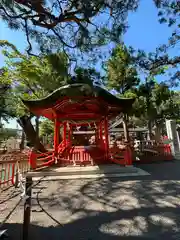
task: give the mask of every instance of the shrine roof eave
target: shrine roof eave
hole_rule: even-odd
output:
[[[27,107],[33,112],[33,110],[38,109],[42,109],[53,108],[53,107],[57,101],[63,100],[64,98],[75,99],[81,97],[88,98],[100,98],[109,105],[117,106],[121,109],[122,113],[124,109],[125,113],[128,110],[132,108],[132,104],[134,103],[135,99],[129,98],[119,98],[109,92],[105,89],[99,86],[92,86],[85,84],[79,83],[75,83],[77,84],[71,84],[61,87],[50,94],[46,97],[41,99],[33,100],[22,100],[24,104]]]

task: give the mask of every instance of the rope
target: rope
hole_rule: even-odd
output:
[[[16,193],[14,196],[13,194],[15,191],[10,195],[12,196],[10,196],[6,199],[0,202],[0,205],[8,201],[9,200],[10,200],[18,196],[20,193]]]
[[[5,218],[1,223],[0,226],[0,230],[3,226],[7,221],[15,210],[18,206],[22,200],[21,197],[14,207]]]
[[[7,221],[18,206],[20,203],[24,198],[23,198],[25,194],[24,195],[24,191],[22,196],[21,194],[21,197],[14,207],[5,218],[1,223],[0,226],[1,229],[3,226]],[[31,189],[29,188],[32,188],[36,186],[41,182],[43,178],[44,178],[46,177],[42,177],[38,182],[28,188],[27,191]],[[24,188],[25,190],[25,187]]]
[[[61,223],[50,214],[46,211],[40,203],[39,197],[39,193],[40,194],[42,190],[40,190],[37,194],[36,199],[39,206],[44,213],[51,219],[56,223],[62,227],[63,227],[65,226]]]
[[[23,178],[21,173],[20,172],[19,164],[17,164],[18,171],[16,172],[21,175],[20,178],[20,182],[21,183],[17,184],[23,192],[20,196],[20,198],[19,200],[13,208],[8,214],[5,218],[1,223],[0,226],[0,230],[8,220],[12,214],[16,209],[21,202],[22,200],[26,200],[27,197],[29,198],[30,196],[26,196],[26,192],[27,192],[34,187],[41,183],[41,181],[46,177],[44,176],[38,180],[38,182],[29,187],[30,188],[25,189],[25,184],[23,184],[23,182],[24,178]],[[41,191],[40,190],[37,194],[37,200],[38,204],[43,211],[54,221],[58,224],[62,226],[63,226],[63,225],[50,215],[42,206],[39,201],[38,195]],[[9,198],[1,202],[0,203],[1,204],[9,200],[14,198],[20,194],[21,193],[19,193],[12,197],[9,197]],[[15,194],[15,189],[12,194],[12,196],[14,192]]]

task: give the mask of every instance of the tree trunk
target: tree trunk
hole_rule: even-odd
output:
[[[124,133],[125,141],[128,142],[129,142],[130,138],[129,140],[129,132],[127,124],[128,118],[126,114],[125,114],[123,118],[123,125]]]
[[[25,138],[25,134],[23,128],[22,130],[21,140],[20,147],[20,151],[24,150]]]
[[[39,138],[39,117],[36,117],[35,122],[36,123],[35,128],[37,138]]]
[[[155,126],[155,140],[158,142],[160,142],[162,133],[163,123],[156,123]]]
[[[22,127],[27,139],[32,146],[37,150],[41,152],[46,152],[46,150],[42,143],[40,141],[39,137],[37,137],[37,134],[31,122],[31,118],[27,116],[24,116],[20,118],[19,117],[18,122],[20,125]]]
[[[148,134],[147,138],[149,138],[146,140],[152,140],[152,122],[149,118],[148,123]]]

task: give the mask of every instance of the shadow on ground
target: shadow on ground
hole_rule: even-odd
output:
[[[151,164],[136,164],[136,167],[138,167],[146,171],[152,175],[146,178],[148,179],[159,180],[180,180],[180,160],[172,160],[174,161],[169,161],[159,162]]]
[[[88,212],[89,216],[75,221],[71,223],[65,224],[65,226],[47,227],[39,226],[35,225],[31,225],[30,230],[29,239],[37,240],[42,239],[46,240],[52,239],[56,240],[61,239],[63,240],[68,239],[68,240],[75,239],[84,239],[89,240],[96,239],[100,240],[113,239],[111,240],[120,239],[168,239],[166,240],[175,239],[179,239],[180,237],[179,227],[174,219],[166,216],[164,216],[165,220],[161,219],[153,222],[153,216],[157,216],[161,213],[161,217],[168,214],[166,213],[171,213],[170,215],[180,213],[180,210],[176,210],[176,213],[174,208],[146,208],[142,209],[126,210],[121,210],[114,212],[108,213],[103,211],[99,212]],[[11,235],[12,239],[21,239],[22,234],[21,232],[22,228],[22,224],[6,224],[5,227],[9,230],[9,234]]]
[[[56,240],[93,240],[140,239],[162,239],[166,240],[176,239],[180,239],[180,162],[174,162],[160,164],[144,165],[138,166],[151,173],[151,176],[140,177],[124,179],[118,178],[108,179],[66,180],[43,182],[35,189],[33,190],[32,213],[30,232],[29,240],[49,239]],[[22,239],[22,224],[23,204],[19,208],[4,227],[8,229],[13,240]],[[41,192],[37,195],[40,190]]]

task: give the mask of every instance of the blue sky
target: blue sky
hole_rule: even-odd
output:
[[[129,14],[128,18],[129,28],[127,32],[124,37],[124,42],[128,45],[132,46],[136,49],[142,49],[148,52],[155,50],[156,47],[163,43],[166,43],[169,36],[171,35],[172,29],[168,28],[168,26],[164,24],[159,24],[157,14],[157,10],[154,5],[152,0],[141,0],[140,6],[137,12]],[[23,51],[26,46],[26,39],[23,33],[9,30],[7,26],[4,23],[0,22],[0,39],[7,40],[15,45],[19,50]],[[15,120],[8,122],[10,123],[5,125],[8,127],[16,128],[17,124]],[[2,55],[0,55],[0,68],[4,63]],[[170,54],[174,55],[176,50],[172,49]]]

